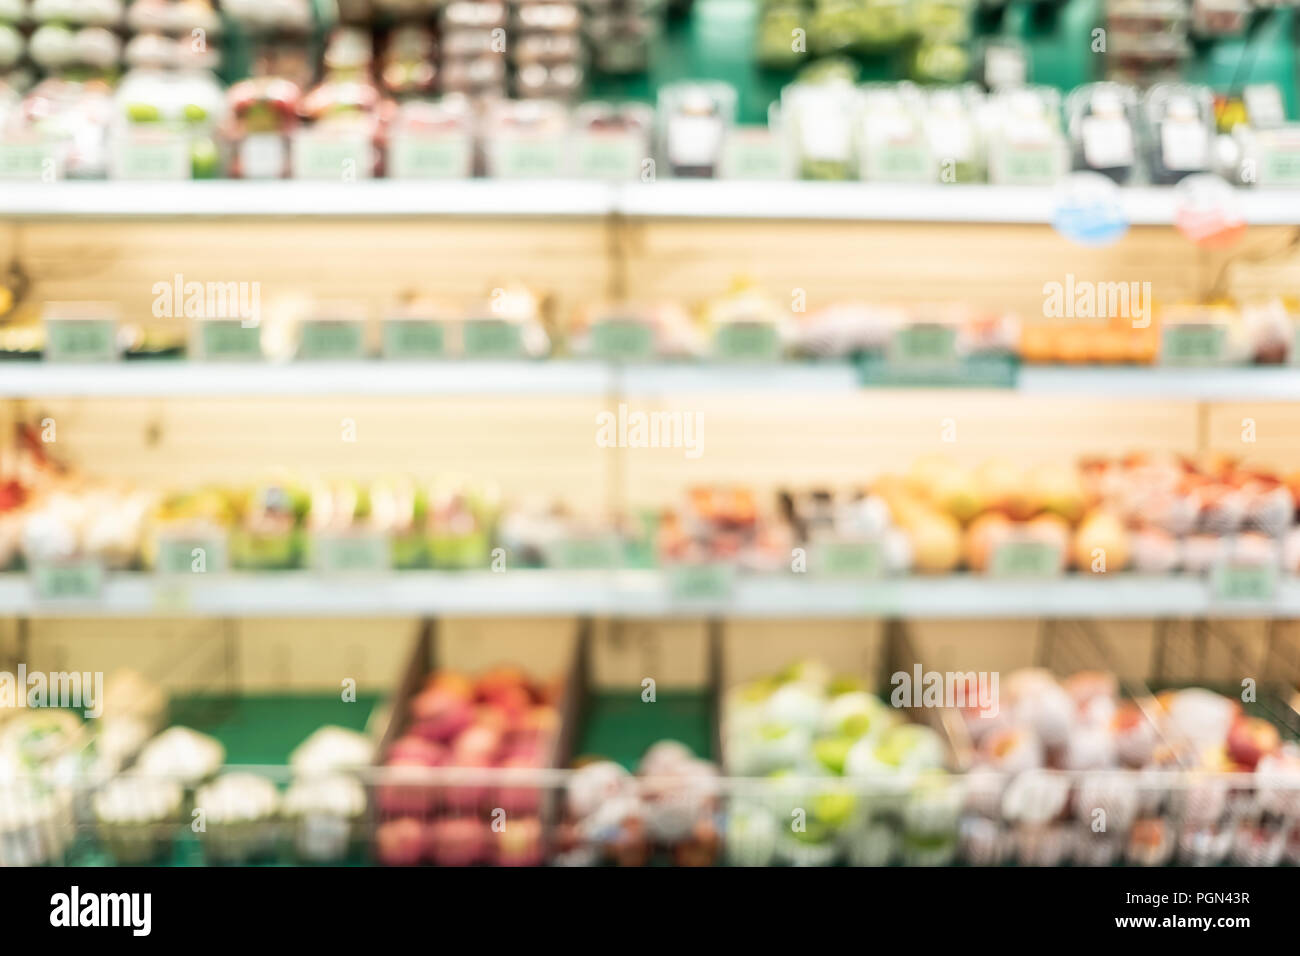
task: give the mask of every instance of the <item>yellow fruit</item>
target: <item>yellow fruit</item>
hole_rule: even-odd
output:
[[[1047,464],[1034,467],[1027,477],[1029,495],[1036,509],[1056,514],[1071,523],[1078,522],[1084,511],[1084,490],[1077,470],[1070,466],[1055,464]]]
[[[1011,462],[999,459],[991,459],[980,466],[975,473],[976,486],[986,508],[1003,510],[1007,515],[1016,520],[1024,520],[1031,516],[1035,510],[1021,470]]]
[[[1123,523],[1113,514],[1098,510],[1088,514],[1080,525],[1076,533],[1073,546],[1073,557],[1078,570],[1083,573],[1107,573],[1120,571],[1127,565],[1130,554],[1130,540]]]
[[[976,517],[985,507],[974,478],[967,470],[955,466],[940,476],[931,490],[931,499],[935,505],[964,524]]]
[[[961,527],[953,518],[945,514],[935,512],[918,519],[909,530],[913,551],[915,569],[923,573],[941,574],[952,571],[957,565],[961,557],[962,543]]]

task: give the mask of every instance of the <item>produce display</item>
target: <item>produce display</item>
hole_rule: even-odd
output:
[[[136,33],[126,48],[127,73],[118,80],[118,34],[87,24],[74,36],[65,25],[43,26],[30,38],[34,51],[63,63],[80,56],[101,69],[47,68],[50,78],[30,91],[0,130],[0,137],[60,144],[68,131],[50,121],[54,88],[65,112],[77,115],[77,152],[115,149],[124,132],[168,130],[195,138],[192,171],[158,165],[139,171],[84,162],[70,163],[63,176],[154,178],[267,177],[331,178],[313,162],[281,163],[282,137],[295,128],[329,130],[331,142],[356,134],[374,150],[356,174],[412,177],[609,175],[571,160],[589,125],[590,104],[580,105],[589,71],[635,69],[638,46],[654,35],[651,6],[458,1],[433,9],[403,9],[395,25],[373,33],[368,23],[339,24],[323,46],[319,69],[292,59],[280,62],[278,41],[253,60],[252,75],[229,84],[224,105],[215,70],[219,21],[206,1],[135,0],[125,18]],[[1023,83],[968,83],[972,9],[967,0],[820,0],[811,11],[783,3],[765,4],[759,34],[760,54],[769,60],[792,43],[781,25],[805,17],[814,52],[859,51],[894,45],[907,49],[909,81],[860,83],[857,64],[836,56],[803,65],[767,117],[800,179],[1052,185],[1072,170],[1097,171],[1121,183],[1168,185],[1192,174],[1213,172],[1240,186],[1262,181],[1252,171],[1286,148],[1295,131],[1286,121],[1279,88],[1265,84],[1220,91],[1182,81],[1087,83],[1071,91]],[[657,87],[654,129],[641,158],[655,158],[658,176],[720,178],[728,174],[723,158],[736,127],[738,90],[722,81],[681,80]],[[467,165],[393,163],[390,128],[399,105],[436,105],[465,99],[464,124],[481,158]],[[569,146],[561,160],[531,163],[521,170],[491,158],[511,144],[520,126]],[[1125,46],[1133,36],[1122,24],[1147,16],[1126,0],[1107,12],[1118,24],[1111,63],[1156,62]],[[117,87],[117,115],[105,115],[93,105],[105,85]],[[295,28],[258,24],[255,35],[292,35]],[[547,107],[520,111],[504,100],[506,93]],[[424,130],[430,148],[447,145],[446,131]],[[642,174],[639,161],[616,175],[633,181]],[[6,35],[0,22],[0,68],[7,58]],[[1188,13],[1183,0],[1168,0],[1160,5]]]
[[[842,861],[855,865],[884,865],[900,857],[912,865],[948,863],[954,858],[960,791],[946,769],[952,762],[945,739],[929,727],[910,721],[867,691],[861,679],[833,676],[822,662],[804,659],[776,675],[729,689],[722,714],[724,765],[729,775],[763,779],[738,790],[729,808],[726,835],[727,860],[733,865],[764,866],[776,863],[821,867]]]
[[[682,866],[711,866],[718,860],[721,843],[719,824],[722,808],[717,766],[696,757],[688,747],[676,741],[665,740],[652,745],[641,758],[634,775],[613,761],[595,759],[581,764],[571,775],[564,795],[564,820],[557,829],[555,864],[568,866],[612,864],[620,866],[641,866],[663,861]]]
[[[1001,458],[970,467],[939,455],[918,459],[905,474],[884,474],[853,489],[792,488],[766,500],[747,487],[698,485],[681,504],[637,510],[609,524],[533,501],[503,502],[495,491],[457,479],[422,481],[400,474],[370,481],[280,479],[242,488],[209,487],[180,493],[110,485],[35,470],[26,483],[10,477],[0,488],[0,567],[31,569],[90,559],[108,570],[191,571],[193,548],[204,547],[218,571],[222,553],[235,570],[484,570],[490,565],[494,548],[503,548],[510,567],[575,569],[645,568],[724,564],[748,573],[779,574],[794,570],[833,575],[946,574],[960,570],[1003,576],[1116,573],[1209,575],[1227,567],[1300,574],[1299,475],[1283,476],[1225,456],[1202,461],[1134,452],[1121,460],[1097,459],[1023,467]]]
[[[423,688],[409,701],[409,723],[387,748],[376,799],[378,818],[374,836],[376,859],[386,865],[410,865],[426,862],[449,866],[488,863],[507,866],[536,865],[543,861],[544,845],[541,818],[549,793],[533,772],[554,765],[562,684],[541,684],[514,667],[500,667],[473,678],[444,669],[429,675]]]
[[[1300,861],[1300,829],[1297,825],[1300,749],[1282,740],[1274,723],[1243,713],[1241,703],[1201,688],[1168,691],[1145,699],[1122,699],[1114,674],[1082,671],[1061,682],[1044,670],[1024,670],[1005,676],[998,715],[985,717],[967,708],[964,722],[975,750],[966,785],[961,831],[961,848],[971,862],[985,866],[1016,858],[1022,864],[1052,866],[1069,862],[1097,866],[1123,861],[1133,865],[1181,864],[1263,866]]]
[[[1300,303],[1292,296],[1160,301],[1128,282],[1100,290],[1072,280],[1043,287],[1045,316],[1027,316],[948,301],[901,303],[848,298],[794,305],[745,276],[737,276],[716,295],[692,301],[592,301],[562,313],[551,290],[511,282],[464,303],[416,295],[390,305],[371,321],[363,304],[355,306],[356,321],[379,326],[379,335],[362,334],[346,351],[327,355],[336,360],[484,359],[507,360],[580,357],[605,361],[853,361],[920,374],[978,374],[974,366],[996,365],[1007,372],[1003,388],[1014,384],[1015,364],[1218,366],[1283,365],[1293,361],[1300,328]],[[240,176],[272,179],[290,166],[296,92],[288,88],[251,85],[243,89],[226,125],[241,131],[235,166]],[[119,322],[116,337],[122,360],[211,359],[204,342],[202,320],[162,323]],[[311,337],[318,309],[268,307],[255,333],[261,358],[273,361],[322,358]],[[38,359],[46,348],[47,328],[29,308],[0,323],[0,361]],[[450,103],[434,109],[408,103],[397,112],[395,135],[417,139],[432,127],[447,132],[463,129],[464,112]],[[498,120],[516,143],[545,140],[546,115],[522,115],[544,104],[504,104]],[[195,170],[204,163],[210,142],[197,133],[190,141]],[[448,162],[469,162],[467,149]],[[512,162],[499,152],[488,163]],[[996,384],[971,377],[971,385]],[[592,119],[592,125],[625,121]],[[241,351],[243,362],[257,358]]]
[[[953,674],[955,699],[913,697],[898,690],[873,692],[871,681],[834,672],[817,659],[799,659],[779,672],[729,687],[719,701],[721,769],[670,738],[648,747],[631,773],[617,762],[586,756],[557,771],[565,681],[540,682],[512,666],[497,666],[474,677],[444,668],[427,675],[402,701],[382,752],[371,735],[328,724],[308,734],[279,767],[233,766],[220,739],[167,721],[168,695],[141,675],[123,670],[108,676],[101,718],[85,722],[72,711],[0,708],[0,866],[36,865],[97,858],[122,865],[173,863],[192,851],[208,864],[375,862],[382,865],[623,866],[974,864],[1063,865],[1300,864],[1300,747],[1259,708],[1199,687],[1152,692],[1124,685],[1109,671],[1082,671],[1062,679],[1043,669],[1014,670],[989,686],[986,675]]]

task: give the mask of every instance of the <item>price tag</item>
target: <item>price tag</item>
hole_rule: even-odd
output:
[[[1300,125],[1273,130],[1260,130],[1256,135],[1258,155],[1257,183],[1262,186],[1283,187],[1300,186]]]
[[[922,142],[885,142],[868,149],[866,159],[866,176],[867,180],[902,182],[928,182],[934,179],[934,168],[928,146]]]
[[[490,151],[490,175],[495,178],[547,178],[562,175],[565,166],[566,144],[562,137],[498,140]]]
[[[775,361],[781,358],[781,342],[775,326],[769,322],[742,322],[726,322],[717,328],[714,339],[714,350],[716,357],[726,360],[745,361]]]
[[[0,180],[51,181],[62,178],[62,169],[58,157],[58,153],[53,144],[42,142],[0,141]]]
[[[1041,186],[1054,185],[1064,172],[1064,152],[1056,141],[1038,144],[1004,143],[991,154],[991,180],[998,185]]]
[[[392,561],[392,550],[390,540],[383,534],[366,532],[348,533],[322,533],[314,534],[311,544],[311,564],[313,569],[325,573],[381,572],[390,569]]]
[[[784,141],[772,131],[764,127],[745,128],[737,127],[730,131],[724,143],[721,164],[722,177],[728,179],[753,180],[791,179],[792,172],[789,151]]]
[[[99,599],[102,593],[105,575],[103,565],[98,561],[84,559],[53,564],[37,564],[32,566],[30,572],[33,589],[38,600],[56,602],[94,601]]]
[[[260,329],[257,325],[247,326],[239,319],[210,319],[197,322],[194,327],[195,352],[199,358],[207,360],[226,360],[253,361],[262,359]]]
[[[1218,566],[1213,577],[1215,598],[1223,601],[1264,602],[1271,601],[1276,595],[1278,580],[1278,568],[1272,564],[1239,564],[1227,563]]]
[[[1171,171],[1197,171],[1207,169],[1210,139],[1204,127],[1194,120],[1182,121],[1165,120],[1161,128],[1160,135],[1164,164]]]
[[[365,357],[365,323],[358,320],[319,319],[305,321],[302,326],[297,358],[308,360],[359,360]]]
[[[1203,323],[1178,323],[1161,326],[1161,362],[1168,365],[1211,365],[1222,364],[1225,360],[1225,350],[1227,339],[1227,327],[1222,323],[1207,322]]]
[[[641,360],[653,358],[655,354],[655,344],[654,329],[646,322],[628,319],[609,319],[596,322],[591,329],[591,351],[594,356],[610,361]]]
[[[1058,575],[1063,569],[1063,553],[1059,547],[1048,542],[1028,539],[1011,538],[998,544],[990,555],[989,570],[994,577],[1049,577]]]
[[[1081,125],[1081,136],[1085,161],[1091,170],[1127,168],[1135,162],[1135,153],[1132,129],[1124,115],[1093,115],[1083,119]]]
[[[351,181],[371,178],[374,164],[372,143],[364,133],[359,131],[301,130],[294,135],[292,155],[293,176],[298,179]]]
[[[408,319],[389,319],[384,322],[383,337],[383,355],[385,359],[431,359],[444,357],[446,347],[445,323],[434,320]]]
[[[643,136],[634,132],[586,132],[577,134],[575,148],[577,163],[577,175],[582,178],[601,179],[634,180],[640,177],[642,164],[648,156],[648,150]]]
[[[870,540],[858,541],[842,540],[819,543],[816,548],[816,570],[823,575],[837,577],[877,577],[883,573],[884,565],[882,548],[878,541]]]
[[[169,181],[192,179],[192,147],[189,137],[179,132],[157,129],[127,129],[114,136],[110,156],[110,178],[128,180]]]
[[[891,363],[909,365],[949,365],[957,363],[957,331],[954,326],[935,323],[915,323],[898,327],[891,334],[888,351],[888,358]]]
[[[520,358],[524,353],[520,326],[514,323],[499,319],[474,319],[463,322],[463,349],[465,357],[478,359],[491,358]]]
[[[623,564],[622,549],[617,539],[612,537],[599,537],[597,538],[579,538],[560,541],[553,549],[548,564],[560,569],[571,570],[608,570],[620,568]]]
[[[473,149],[469,137],[461,134],[427,135],[406,133],[394,135],[389,148],[389,177],[401,179],[444,179],[467,178],[473,174]]]
[[[46,334],[45,359],[52,361],[91,362],[115,361],[119,356],[116,321],[110,318],[54,318],[47,316],[44,323]]]
[[[214,533],[161,532],[157,539],[157,554],[155,568],[160,575],[179,576],[204,573],[222,573],[228,568],[228,549],[225,537]]]
[[[673,600],[683,602],[718,602],[730,600],[734,587],[735,574],[733,565],[719,563],[684,564],[671,567],[668,571],[669,590]]]

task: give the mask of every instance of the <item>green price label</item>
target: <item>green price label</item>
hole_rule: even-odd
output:
[[[44,355],[46,359],[54,361],[93,362],[113,361],[119,357],[116,335],[116,322],[111,319],[50,319],[45,322],[47,340]]]
[[[779,336],[775,326],[767,322],[734,322],[722,324],[716,331],[714,342],[715,355],[720,359],[746,361],[775,361],[781,357],[781,346]]]
[[[1228,601],[1265,602],[1272,600],[1276,594],[1278,573],[1276,566],[1260,564],[1226,564],[1218,567],[1214,576],[1214,593],[1219,600]]]
[[[891,181],[929,181],[934,177],[929,152],[924,144],[886,144],[868,153],[868,179]]]
[[[0,180],[20,180],[35,181],[58,178],[59,174],[57,162],[53,148],[49,144],[0,143]]]
[[[391,177],[401,179],[433,179],[466,178],[472,174],[472,150],[469,138],[457,135],[429,137],[407,135],[394,137],[389,150]]]
[[[728,138],[723,150],[722,167],[723,177],[728,179],[757,180],[786,179],[791,175],[785,145],[774,135],[733,135]]]
[[[551,562],[555,567],[566,570],[614,570],[623,565],[621,549],[617,540],[610,538],[581,538],[565,540],[558,543],[553,552]]]
[[[86,560],[48,565],[34,565],[31,569],[32,584],[37,598],[44,601],[80,601],[97,600],[101,595],[104,582],[104,569],[100,562]]]
[[[685,602],[716,602],[730,600],[734,586],[734,568],[726,564],[690,564],[675,566],[668,571],[670,594],[674,600]]]
[[[957,329],[951,325],[918,323],[901,327],[894,331],[890,341],[889,358],[891,362],[903,364],[954,364],[957,360]]]
[[[1046,146],[1033,147],[1029,146],[1007,145],[999,153],[999,170],[997,182],[1007,185],[1032,186],[1046,186],[1056,184],[1061,174],[1060,152]]]
[[[1221,323],[1187,323],[1167,325],[1162,330],[1162,340],[1161,359],[1164,364],[1177,365],[1211,365],[1224,363],[1226,357],[1225,352],[1228,329]]]
[[[468,358],[519,358],[523,353],[521,330],[517,324],[498,319],[474,319],[466,321],[463,325],[463,345],[464,355]]]
[[[191,146],[189,140],[181,135],[158,137],[137,137],[128,135],[117,143],[112,178],[128,180],[171,181],[190,179],[192,175],[192,163]]]
[[[601,134],[583,134],[578,137],[576,147],[577,174],[580,178],[631,180],[640,177],[642,161],[648,157],[644,140],[635,134],[625,133],[605,133]]]
[[[312,565],[316,570],[327,573],[378,572],[386,571],[391,567],[392,557],[391,543],[386,536],[375,534],[318,534],[313,538],[311,547]]]
[[[559,176],[564,170],[565,145],[561,138],[540,140],[504,141],[496,143],[492,175],[499,178],[538,178]]]
[[[443,357],[445,349],[445,325],[441,322],[429,320],[395,319],[384,322],[383,343],[383,354],[386,359],[431,359]]]
[[[817,571],[824,575],[838,577],[876,577],[882,573],[884,566],[883,556],[879,541],[834,541],[821,543],[817,549]]]
[[[1042,577],[1055,576],[1061,571],[1063,555],[1060,548],[1046,542],[1026,540],[1010,540],[996,546],[990,558],[990,574],[1001,577]]]
[[[301,179],[349,181],[370,178],[373,168],[371,143],[363,136],[340,138],[299,134],[293,146],[293,178]]]
[[[654,330],[648,323],[633,320],[610,319],[597,322],[592,326],[592,353],[597,357],[612,361],[650,359],[655,355]]]
[[[158,573],[171,576],[221,572],[227,569],[227,547],[224,539],[213,536],[195,536],[164,534],[159,536],[157,543],[156,569]]]
[[[259,326],[246,326],[238,319],[203,320],[198,326],[198,350],[201,357],[210,360],[258,360],[262,358],[260,331]]]
[[[1300,149],[1281,146],[1272,146],[1264,149],[1260,164],[1258,180],[1263,186],[1300,186]]]
[[[307,360],[355,360],[363,358],[365,353],[364,323],[360,321],[344,320],[309,320],[302,325],[298,357]]]

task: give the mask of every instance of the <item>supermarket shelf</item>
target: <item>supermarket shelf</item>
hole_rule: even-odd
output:
[[[1019,370],[1018,391],[1033,395],[1075,394],[1093,397],[1213,400],[1252,400],[1275,401],[1300,400],[1300,368],[1285,366],[1262,367],[1215,368],[1046,366],[1022,365]]]
[[[504,362],[438,361],[305,362],[284,364],[230,363],[159,359],[96,364],[69,364],[38,362],[8,362],[0,364],[0,397],[19,398],[66,397],[160,397],[365,395],[388,396],[456,394],[605,394],[612,388],[612,369],[599,363],[557,360]]]
[[[521,570],[508,572],[421,572],[325,577],[306,572],[213,575],[200,581],[135,573],[109,576],[102,593],[93,600],[44,601],[37,598],[25,574],[0,575],[0,615],[41,617],[256,616],[286,617],[531,616],[693,617],[715,615],[738,619],[898,617],[905,618],[1102,618],[1281,617],[1300,616],[1300,581],[1287,579],[1268,602],[1217,602],[1206,580],[1188,577],[1153,578],[1122,574],[1103,579],[1074,577],[1046,581],[1000,580],[964,575],[937,578],[909,577],[871,581],[828,580],[777,574],[740,576],[729,594],[713,599],[687,599],[674,594],[667,575],[653,571],[583,572]]]
[[[594,217],[606,215],[614,207],[615,187],[607,183],[583,181],[450,180],[444,181],[382,180],[345,182],[214,180],[171,182],[102,181],[66,181],[48,184],[28,183],[0,191],[0,218],[109,218],[341,218],[438,216],[529,217]]]
[[[91,181],[30,184],[0,192],[0,218],[215,218],[308,217],[319,218],[443,216],[594,217],[614,213],[643,218],[787,219],[1049,224],[1058,198],[1054,188],[980,185],[913,185],[846,182],[662,180],[651,183],[613,183],[556,179],[552,180],[465,180],[443,181],[381,180],[348,182],[227,180],[182,182]],[[1262,225],[1300,225],[1300,190],[1240,190],[1241,210],[1248,223]],[[1164,225],[1174,222],[1177,191],[1168,187],[1131,187],[1119,192],[1129,220],[1136,225]]]
[[[861,388],[855,367],[848,361],[825,361],[821,362],[784,362],[672,364],[635,364],[624,367],[616,380],[621,394],[655,396],[687,393],[766,392],[793,393],[816,392],[851,392]]]
[[[333,395],[388,396],[475,394],[628,395],[659,396],[698,393],[850,393],[861,388],[855,368],[847,362],[636,364],[621,367],[595,361],[549,359],[534,361],[418,361],[319,362],[246,364],[159,359],[83,365],[24,361],[0,363],[0,398],[89,397],[246,397]],[[1089,397],[1221,401],[1300,401],[1300,369],[1293,367],[1206,368],[1021,366],[1017,388],[1027,395],[1077,395]]]

